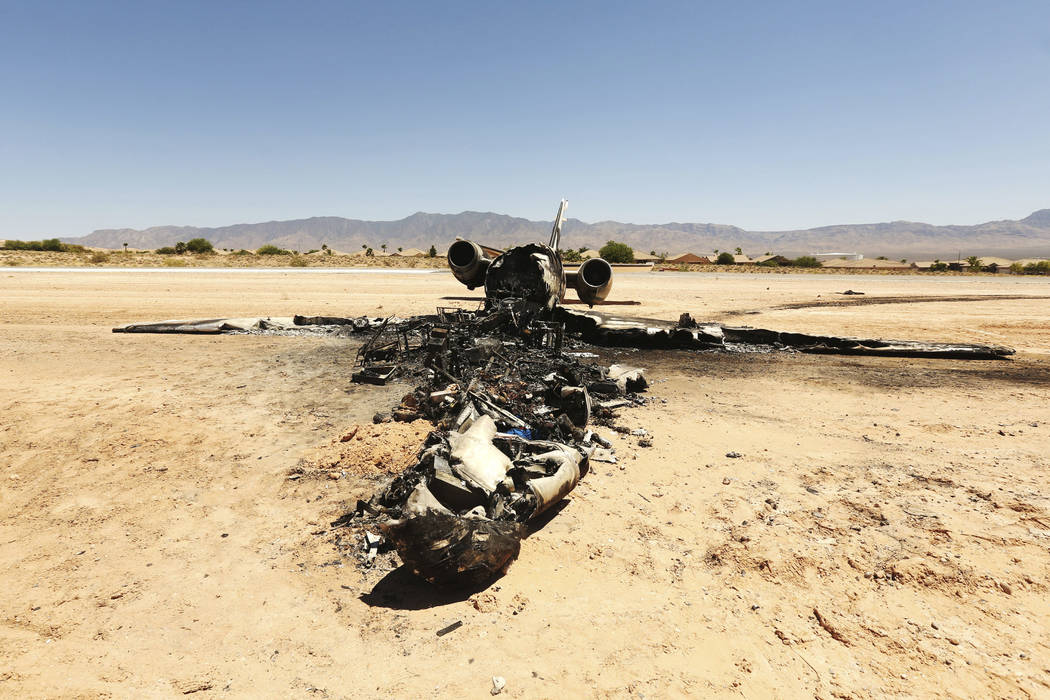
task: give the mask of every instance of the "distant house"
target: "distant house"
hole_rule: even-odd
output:
[[[755,264],[759,264],[771,261],[776,263],[778,265],[786,265],[792,261],[790,259],[782,255],[772,254],[757,256],[750,261]]]
[[[1012,260],[999,257],[987,256],[982,256],[980,260],[982,270],[992,272],[1008,272],[1014,261]]]
[[[667,262],[677,264],[709,264],[712,262],[709,258],[691,253],[683,253],[673,257],[669,257],[664,261]]]
[[[751,258],[746,255],[740,254],[734,254],[734,264],[744,264],[754,262]]]

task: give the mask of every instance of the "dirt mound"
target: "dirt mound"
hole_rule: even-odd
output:
[[[423,419],[408,423],[389,423],[358,425],[351,426],[329,442],[306,452],[293,472],[305,478],[312,476],[337,478],[342,475],[373,476],[396,474],[415,463],[416,456],[427,434],[433,429],[433,425]]]

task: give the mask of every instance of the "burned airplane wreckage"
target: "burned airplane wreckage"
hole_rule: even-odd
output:
[[[789,350],[814,353],[977,359],[999,359],[1014,353],[1009,347],[971,344],[945,344],[819,336],[697,322],[686,313],[676,322],[608,316],[593,310],[573,311],[560,304],[571,287],[588,306],[602,303],[611,290],[613,269],[604,259],[586,260],[575,273],[564,269],[558,249],[565,204],[562,200],[548,244],[530,244],[503,251],[458,239],[447,251],[452,275],[471,289],[484,286],[485,297],[478,309],[439,307],[436,314],[403,319],[312,317],[297,316],[291,319],[218,319],[132,324],[113,329],[124,333],[289,333],[311,328],[369,337],[358,350],[353,380],[382,385],[397,376],[416,378],[417,384],[391,413],[376,420],[428,420],[434,425],[414,463],[344,519],[381,530],[407,567],[430,583],[470,587],[483,585],[502,574],[519,553],[521,541],[534,525],[548,517],[587,473],[592,460],[612,461],[611,445],[592,428],[612,424],[614,407],[643,403],[647,382],[641,369],[616,365],[600,366],[566,350],[568,344],[648,348],[735,351]],[[373,553],[379,539],[366,537]]]
[[[585,363],[563,351],[564,325],[551,318],[565,292],[566,278],[557,249],[565,203],[563,199],[548,245],[534,244],[517,247],[489,259],[478,244],[458,240],[448,251],[449,263],[458,279],[471,286],[485,285],[485,306],[476,312],[442,308],[432,322],[410,320],[421,340],[416,346],[403,334],[394,346],[380,340],[386,328],[379,329],[364,349],[358,381],[369,381],[369,359],[383,348],[394,348],[401,360],[421,364],[423,381],[392,413],[398,421],[426,417],[437,427],[426,440],[416,462],[367,503],[359,503],[359,514],[381,519],[379,527],[407,566],[432,584],[483,585],[502,573],[517,556],[528,525],[561,501],[585,475],[594,452],[612,447],[589,427],[594,418],[610,412],[591,397],[627,396],[633,400],[647,386],[641,369]],[[584,301],[603,299],[611,284],[611,267],[604,261],[596,261],[605,267],[584,267],[572,280]]]
[[[392,420],[429,419],[436,427],[426,440],[416,462],[367,503],[359,503],[358,514],[375,519],[406,565],[427,581],[479,586],[502,572],[516,556],[529,524],[561,501],[587,472],[591,456],[610,447],[590,426],[610,419],[610,404],[642,401],[635,395],[647,385],[641,370],[616,365],[605,367],[583,361],[562,350],[562,329],[549,321],[527,318],[522,300],[503,298],[476,312],[444,311],[426,329],[428,340],[402,356],[404,361],[417,366],[422,381],[393,411]]]

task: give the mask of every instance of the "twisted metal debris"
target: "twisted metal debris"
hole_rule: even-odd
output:
[[[431,583],[472,586],[484,584],[503,572],[517,556],[529,524],[568,495],[586,474],[592,455],[611,446],[589,427],[596,421],[607,422],[612,414],[599,400],[626,396],[636,403],[647,384],[640,369],[587,363],[563,351],[563,325],[527,315],[527,301],[505,298],[477,312],[442,308],[433,320],[422,324],[418,319],[397,345],[400,370],[418,375],[422,381],[384,420],[414,420],[427,417],[437,427],[426,440],[415,465],[401,473],[367,503],[359,503],[359,515],[373,519],[408,567]],[[395,345],[378,340],[365,346],[391,348]],[[388,324],[373,336],[392,335]],[[370,376],[362,373],[359,381],[372,381]]]

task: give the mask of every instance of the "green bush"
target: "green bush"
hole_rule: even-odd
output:
[[[791,266],[805,268],[817,268],[822,267],[822,263],[817,259],[811,256],[801,256],[791,261]]]
[[[172,255],[177,254],[175,247],[166,246],[156,249],[155,253],[162,255]]]
[[[561,251],[560,252],[561,257],[564,262],[578,262],[582,261],[582,256],[580,252],[576,250],[569,249]]]
[[[731,265],[735,264],[735,259],[733,254],[728,252],[723,252],[718,255],[716,260],[716,264],[723,265]]]
[[[947,271],[949,268],[948,264],[940,261],[935,261],[930,267],[930,271]]]
[[[259,255],[290,255],[292,254],[290,250],[283,249],[271,244],[266,244],[257,249],[256,253]]]
[[[58,238],[54,238],[37,241],[6,240],[2,248],[8,250],[40,251],[53,252],[84,252],[85,248],[81,245],[69,244],[62,244]]]
[[[243,249],[241,249],[232,254],[239,256],[251,255],[255,254],[250,251]]]
[[[1045,260],[1025,265],[1024,270],[1025,274],[1050,275],[1050,261]]]
[[[428,252],[428,257],[433,258],[437,256],[437,250],[435,246],[431,245]]]
[[[611,263],[634,263],[634,258],[633,249],[628,245],[610,240],[599,251],[600,257]]]
[[[774,259],[768,259],[757,263],[757,266],[768,267],[779,267],[778,261]]]
[[[185,249],[187,252],[201,254],[211,254],[215,252],[213,245],[210,241],[204,238],[193,238],[185,244]]]

